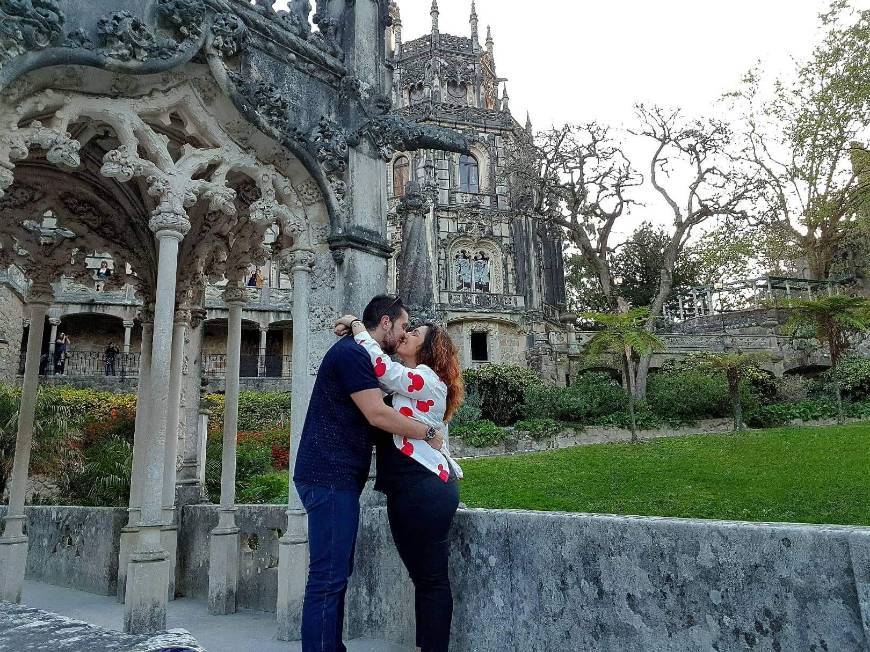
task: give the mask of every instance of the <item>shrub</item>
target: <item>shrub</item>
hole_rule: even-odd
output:
[[[526,419],[545,418],[554,419],[559,418],[559,407],[561,398],[564,390],[558,387],[541,383],[528,386],[524,393],[522,413]]]
[[[776,391],[772,401],[779,403],[788,402],[799,402],[807,399],[809,394],[810,384],[803,378],[799,376],[786,376],[776,379]]]
[[[267,431],[276,429],[280,430],[289,427],[291,410],[291,394],[284,392],[262,392],[244,391],[239,394],[239,420],[238,425],[239,431]],[[222,432],[223,426],[223,415],[225,407],[225,397],[221,394],[210,394],[205,397],[212,404],[209,422],[209,431],[214,434]]]
[[[450,424],[454,427],[473,423],[481,420],[482,414],[480,397],[476,393],[472,392],[466,394],[465,401],[455,413]]]
[[[477,448],[483,448],[495,446],[503,442],[505,438],[505,431],[490,420],[485,420],[456,427],[451,431],[451,435],[457,437],[461,438],[463,442],[470,446]]]
[[[260,438],[257,433],[241,433],[237,444],[236,461],[236,488],[237,494],[244,488],[252,477],[267,474],[272,471],[272,447]],[[222,440],[218,437],[210,437],[207,444],[206,459],[206,485],[210,498],[217,503],[220,497],[222,464]]]
[[[638,401],[635,405],[635,415],[637,428],[640,430],[651,430],[662,426],[663,422],[661,417],[651,410],[646,401]],[[596,418],[593,423],[600,426],[628,429],[631,427],[631,419],[630,412],[626,409],[622,409],[608,414],[602,415]]]
[[[289,475],[285,473],[272,473],[253,476],[242,486],[240,486],[237,495],[237,502],[241,504],[267,504],[286,503],[288,499],[289,483]]]
[[[534,372],[526,368],[513,365],[488,365],[478,369],[465,371],[465,382],[469,392],[477,394],[480,398],[483,418],[503,426],[511,425],[523,416],[523,398],[527,387],[543,382]]]
[[[569,388],[562,390],[557,403],[557,418],[563,421],[580,423],[593,422],[607,415],[627,409],[628,405],[628,398],[623,388],[607,374],[602,372],[589,372],[579,376]]]
[[[727,383],[724,377],[709,374],[696,369],[683,367],[664,370],[649,377],[646,399],[651,410],[662,418],[671,423],[691,423],[703,418],[727,417],[732,413]]]
[[[528,433],[534,440],[538,441],[552,438],[556,436],[560,430],[560,426],[558,422],[551,418],[540,418],[536,419],[531,419],[520,421],[515,424],[517,431]]]
[[[835,377],[839,379],[842,391],[844,397],[854,401],[859,401],[870,398],[870,359],[856,354],[852,354],[841,358],[836,368],[825,373],[826,380],[833,381]]]

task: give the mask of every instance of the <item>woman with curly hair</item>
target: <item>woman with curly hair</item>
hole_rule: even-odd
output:
[[[391,360],[367,331],[362,322],[349,315],[339,322],[338,329],[349,329],[358,343],[366,349],[383,390],[392,396],[392,407],[403,414],[445,432],[444,445],[438,451],[422,442],[382,433],[377,437],[377,479],[375,488],[386,494],[388,516],[395,544],[415,586],[416,639],[418,648],[424,652],[443,652],[448,650],[453,607],[453,601],[448,574],[449,532],[459,501],[458,479],[462,479],[462,470],[450,456],[448,444],[448,423],[463,401],[464,388],[457,348],[443,327],[430,322],[408,331],[395,353],[401,362]]]

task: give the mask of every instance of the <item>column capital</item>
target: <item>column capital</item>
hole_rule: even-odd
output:
[[[174,237],[180,241],[191,230],[191,225],[186,212],[183,208],[173,206],[170,204],[162,204],[152,212],[149,222],[149,229],[159,237],[162,235],[169,237]]]
[[[228,304],[238,304],[245,305],[249,300],[249,295],[248,291],[245,287],[233,286],[226,286],[222,294],[223,301]]]
[[[175,310],[174,317],[174,325],[182,325],[189,326],[192,320],[192,311],[187,306],[183,306]]]
[[[53,326],[59,326],[61,323],[61,318],[56,317],[53,317],[49,318],[49,323]]]
[[[198,328],[205,320],[207,315],[207,311],[203,308],[194,308],[190,310],[191,315],[191,319],[190,324],[193,329]]]
[[[269,332],[270,328],[270,325],[264,325],[260,324],[259,327],[260,332],[263,333]]]
[[[313,251],[306,249],[294,249],[285,253],[283,257],[285,261],[291,266],[293,272],[302,271],[312,273],[315,262],[315,256]]]
[[[135,325],[135,321],[133,320],[124,320],[122,323],[125,329],[126,328],[130,328],[132,329]]]

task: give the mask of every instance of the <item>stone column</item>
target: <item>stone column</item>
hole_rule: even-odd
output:
[[[47,375],[54,375],[54,356],[55,352],[58,326],[62,323],[60,318],[50,318],[49,321],[51,325],[49,344],[49,356],[46,371]]]
[[[24,507],[39,379],[39,363],[46,316],[51,301],[48,292],[41,292],[30,302],[31,314],[25,362],[25,372],[22,387],[11,484],[4,531],[0,541],[0,602],[20,603],[24,578],[28,547],[28,539],[24,532],[25,516]]]
[[[132,329],[135,323],[131,320],[125,320],[123,323],[124,330],[125,328],[123,343],[123,347],[122,351],[125,355],[130,353],[131,343]]]
[[[206,501],[204,470],[208,416],[209,412],[202,402],[202,372],[201,353],[204,328],[205,310],[197,309],[192,311],[191,327],[186,355],[188,362],[183,391],[184,403],[184,443],[181,464],[178,475],[176,490],[176,502],[180,509],[183,505],[200,503]]]
[[[117,595],[119,601],[124,602],[126,594],[126,580],[129,560],[138,534],[138,525],[141,501],[141,488],[143,484],[145,448],[149,430],[151,355],[153,335],[153,316],[149,311],[142,314],[142,335],[137,396],[133,457],[128,515],[128,522],[121,532],[118,572]]]
[[[403,223],[401,254],[399,259],[397,289],[409,309],[409,313],[422,320],[436,320],[435,307],[436,302],[433,286],[432,260],[428,245],[426,218],[429,214],[429,209],[419,184],[413,181],[406,184],[405,193],[398,204],[397,211]]]
[[[279,542],[279,564],[277,614],[279,640],[298,640],[300,636],[302,604],[305,590],[309,557],[308,550],[307,516],[292,479],[298,453],[300,439],[310,397],[308,359],[309,327],[308,319],[309,309],[310,279],[314,262],[313,251],[298,249],[290,253],[294,283],[292,312],[293,322],[291,447],[289,471],[288,529]]]
[[[210,540],[209,592],[208,607],[211,614],[222,615],[236,613],[236,594],[238,582],[240,549],[239,530],[235,521],[235,494],[240,355],[242,327],[242,311],[247,299],[247,291],[242,287],[230,286],[223,292],[223,298],[229,309],[226,361],[225,402],[219,523],[211,533]]]
[[[266,376],[266,361],[267,339],[267,335],[269,330],[269,326],[259,325],[260,336],[258,354],[258,374],[261,378]]]
[[[190,223],[183,208],[164,201],[153,213],[149,225],[156,236],[159,255],[150,379],[151,399],[149,437],[146,442],[139,522],[140,531],[128,567],[124,620],[124,631],[130,633],[153,633],[166,629],[166,609],[169,581],[169,558],[162,542],[164,453],[167,430],[167,405],[169,401],[170,370],[179,244],[190,229]]]
[[[175,510],[175,487],[177,472],[182,373],[184,358],[185,335],[190,323],[191,315],[189,310],[181,308],[175,311],[172,340],[169,392],[169,400],[166,406],[167,419],[166,438],[164,452],[164,467],[162,497],[163,517],[163,545],[169,554],[169,562],[170,568],[168,598],[174,600],[175,573],[177,545],[177,526]]]

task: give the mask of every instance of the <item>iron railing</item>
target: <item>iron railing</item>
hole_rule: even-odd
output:
[[[251,355],[241,354],[240,359],[240,378],[291,378],[291,356],[285,355]],[[210,379],[224,379],[226,375],[226,366],[227,356],[223,354],[212,354],[203,356],[203,375]]]
[[[64,354],[50,357],[49,353],[42,354],[40,361],[40,375],[59,375],[79,377],[113,376],[118,377],[138,376],[140,353],[118,353],[114,358],[108,357],[102,352],[96,351],[68,351]],[[26,356],[25,352],[21,352],[19,360],[19,374],[23,374]]]

